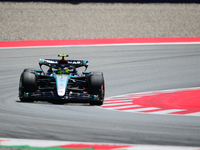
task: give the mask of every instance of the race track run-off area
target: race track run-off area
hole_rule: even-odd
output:
[[[16,129],[22,129],[20,131],[13,129],[13,133],[20,132],[15,135],[10,137],[11,133],[7,134],[10,129],[6,126],[14,124],[9,122],[5,126],[3,132],[7,137],[0,136],[0,148],[29,149],[40,149],[59,150],[70,149],[101,150],[112,150],[116,149],[123,150],[152,150],[169,149],[173,150],[196,149],[200,149],[198,142],[199,136],[199,125],[195,126],[194,120],[198,120],[200,115],[200,89],[199,84],[192,84],[188,86],[191,80],[185,83],[186,87],[181,85],[173,88],[170,84],[178,79],[172,75],[173,79],[168,83],[168,77],[165,81],[167,87],[150,88],[145,88],[146,81],[143,86],[139,88],[140,81],[135,87],[138,92],[131,93],[132,87],[124,92],[119,93],[121,89],[113,90],[117,78],[115,78],[110,89],[110,96],[106,97],[102,106],[94,106],[94,107],[78,105],[55,105],[43,103],[22,103],[16,99],[16,95],[8,102],[6,97],[3,103],[7,107],[11,114],[7,113],[10,118],[16,117],[16,121],[20,122],[26,116],[28,120],[27,125],[23,120],[21,124],[16,125]],[[171,45],[177,45],[182,44],[183,48],[185,45],[194,44],[198,46],[194,51],[198,51],[200,41],[200,37],[193,37],[189,38],[145,38],[103,39],[58,40],[24,41],[0,41],[0,50],[6,51],[5,58],[10,54],[6,52],[16,50],[24,52],[28,49],[31,51],[40,48],[41,52],[44,48],[45,57],[47,52],[51,51],[50,56],[58,53],[49,49],[56,47],[63,48],[63,53],[65,48],[77,47],[76,52],[70,52],[74,55],[80,55],[85,47],[115,46],[115,50],[111,49],[111,57],[115,57],[121,59],[123,58],[121,50],[118,50],[118,45],[123,46],[145,45],[148,48],[144,49],[140,56],[140,50],[135,50],[135,54],[130,56],[130,62],[123,61],[124,65],[131,63],[141,63],[148,64],[149,56],[151,56],[155,64],[164,58],[168,61],[181,58],[179,63],[182,65],[182,61],[189,55],[183,56],[178,53],[176,57],[172,59],[174,55],[166,57],[156,57],[151,53],[155,49],[150,50],[148,45],[166,46]],[[77,135],[89,134],[87,141],[95,139],[94,136],[100,134],[102,134],[102,139],[90,142],[80,142],[86,138],[82,137],[79,139]],[[31,115],[20,112],[16,115],[14,110],[19,108],[24,111],[33,109]],[[45,108],[49,113],[40,118],[40,113],[34,113],[42,110],[40,108]],[[35,124],[30,124],[36,117],[36,128],[29,133],[29,127]],[[112,67],[117,65],[113,61],[109,68],[106,70],[108,76]],[[94,110],[105,115],[92,117]],[[156,74],[153,73],[148,76],[150,85],[154,82],[151,77]],[[41,134],[43,128],[44,132],[43,137],[39,140],[37,133]],[[94,131],[87,127],[94,121]],[[140,60],[132,61],[132,56],[138,57],[134,55],[139,56]],[[132,144],[130,137],[137,137],[136,142]],[[132,53],[132,48],[127,47],[127,55]],[[124,134],[127,139],[121,142],[120,136]],[[9,108],[9,103],[13,104],[13,113]],[[2,108],[2,115],[4,120],[7,121],[4,112]],[[192,56],[187,60],[191,60],[197,53],[192,54],[188,52]],[[37,125],[45,124],[40,131]],[[73,138],[66,139],[68,133]],[[144,59],[141,55],[149,53]],[[107,130],[111,136],[106,138]],[[122,126],[117,126],[119,122],[123,122]],[[127,126],[132,128],[124,132]],[[57,124],[53,124],[54,120],[58,120]],[[72,129],[78,133],[73,135]],[[129,142],[129,144],[116,144],[121,143]],[[163,54],[168,54],[165,50],[163,50]],[[176,125],[176,118],[180,119]],[[22,59],[19,55],[16,60]],[[28,61],[29,57],[25,58],[23,60]],[[34,55],[33,59],[40,57]],[[56,114],[51,116],[53,110]],[[187,141],[191,139],[194,144]],[[180,139],[180,141],[173,142],[174,140]],[[110,61],[104,63],[110,65]],[[140,116],[146,118],[140,120]],[[67,122],[68,118],[73,121]],[[146,121],[147,117],[152,119]],[[97,123],[93,120],[99,119]],[[51,139],[57,137],[56,141]],[[196,61],[190,64],[197,64]],[[120,54],[115,56],[115,52]],[[81,118],[83,113],[85,118]],[[162,124],[156,126],[158,122]],[[153,133],[158,127],[158,131]],[[26,132],[33,135],[29,136]],[[140,72],[146,72],[145,69]],[[132,84],[138,80],[135,79]],[[64,112],[67,115],[62,116]],[[69,128],[66,132],[66,126]],[[109,114],[108,118],[104,117]],[[191,75],[189,69],[188,74]],[[108,138],[108,142],[104,139]],[[104,82],[109,84],[109,81]],[[73,116],[78,117],[73,119]],[[98,131],[101,126],[101,131]],[[182,136],[185,132],[185,137]],[[116,142],[113,145],[112,141]],[[59,129],[60,126],[64,128]],[[10,57],[15,59],[14,56]],[[43,120],[46,119],[47,123]],[[36,134],[35,138],[32,137]],[[119,118],[116,117],[119,114]],[[115,116],[115,119],[111,117]],[[125,84],[122,88],[126,86]],[[158,144],[159,139],[161,139]],[[185,131],[184,133],[180,132]]]
[[[187,89],[177,90],[161,91],[144,93],[134,94],[130,94],[119,96],[113,97],[106,99],[102,107],[102,108],[106,109],[133,113],[134,112],[153,114],[183,115],[196,116],[200,116],[200,88],[194,89]]]

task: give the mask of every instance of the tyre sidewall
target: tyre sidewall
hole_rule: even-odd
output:
[[[99,95],[100,99],[99,101],[91,101],[90,105],[91,104],[98,105],[102,105],[104,100],[105,92],[105,87],[103,73],[99,72],[94,72],[90,74],[89,79],[89,94],[98,95]]]
[[[19,96],[21,101],[34,101],[29,99],[30,98],[25,98],[23,97],[24,93],[26,93],[35,92],[35,91],[37,87],[37,78],[35,72],[33,72],[32,68],[31,70],[27,70],[22,73],[20,78],[19,89]]]

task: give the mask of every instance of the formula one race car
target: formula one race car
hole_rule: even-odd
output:
[[[87,102],[91,105],[102,105],[104,100],[105,91],[104,78],[102,72],[94,72],[86,71],[89,64],[87,60],[67,60],[63,59],[69,55],[61,54],[57,56],[62,57],[62,60],[52,59],[40,59],[39,64],[40,70],[29,69],[25,69],[22,73],[20,78],[19,89],[19,99],[23,102],[46,101],[52,102],[53,101],[62,101],[63,103],[68,102]],[[85,69],[80,75],[76,69],[81,67],[85,67]],[[47,66],[48,70],[45,72],[42,66]]]

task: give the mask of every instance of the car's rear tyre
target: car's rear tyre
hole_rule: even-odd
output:
[[[89,79],[89,94],[96,95],[97,95],[99,96],[99,100],[92,100],[90,101],[90,105],[102,105],[104,101],[105,91],[105,85],[104,80],[103,73],[99,72],[94,72],[90,74]]]
[[[19,87],[20,91],[19,92],[19,97],[22,102],[32,102],[35,100],[31,98],[30,98],[28,93],[33,92],[35,92],[37,85],[37,80],[36,75],[33,70],[29,69],[31,70],[26,69],[28,70],[25,69],[23,73],[21,75]],[[26,96],[24,96],[24,93],[26,93]]]

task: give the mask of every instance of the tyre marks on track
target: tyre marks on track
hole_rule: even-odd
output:
[[[159,91],[143,93],[130,94],[107,98],[102,106],[102,108],[112,110],[127,112],[137,112],[141,113],[158,114],[178,115],[195,116],[200,116],[200,88],[192,88],[188,89],[181,89],[175,90]]]

